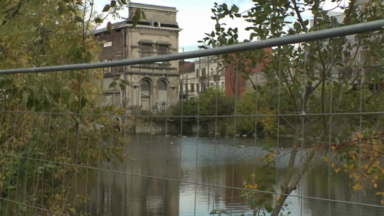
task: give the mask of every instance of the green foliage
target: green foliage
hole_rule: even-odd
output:
[[[342,160],[349,157],[348,163],[353,164],[353,169],[346,169],[346,172],[362,171],[368,176],[372,176],[374,172],[369,172],[370,164],[376,164],[376,168],[381,167],[377,164],[382,155],[382,151],[367,164],[363,163],[358,164],[356,159],[370,154],[366,152],[362,155],[358,155],[355,148],[356,138],[353,138],[361,119],[364,131],[370,131],[374,128],[376,132],[359,136],[371,136],[375,137],[383,132],[379,125],[384,121],[381,117],[366,115],[360,118],[359,114],[341,117],[341,113],[382,112],[384,107],[380,101],[383,100],[383,90],[371,87],[382,85],[384,35],[382,30],[353,36],[347,36],[297,44],[291,44],[274,47],[270,56],[256,51],[241,52],[233,54],[223,55],[224,61],[224,66],[237,69],[233,77],[242,77],[250,81],[250,70],[262,62],[266,65],[262,72],[266,80],[263,86],[253,83],[253,87],[257,92],[258,110],[274,110],[279,114],[297,115],[279,117],[279,128],[294,136],[291,147],[292,151],[289,157],[288,171],[280,184],[281,192],[289,195],[294,189],[308,170],[308,164],[312,164],[316,155],[324,154],[333,144],[328,142],[333,139],[337,140],[337,148],[341,142],[345,151],[333,152],[332,160]],[[322,8],[323,2],[319,0],[289,1],[279,0],[275,1],[253,1],[254,7],[239,15],[237,6],[230,6],[216,3],[212,9],[212,19],[216,21],[213,31],[200,41],[202,48],[208,48],[238,44],[238,29],[229,27],[221,21],[225,18],[237,19],[250,24],[245,30],[249,31],[249,39],[242,41],[244,43],[254,40],[262,40],[306,33],[331,28],[382,19],[384,5],[375,1],[357,5],[356,1],[351,1],[347,7],[335,6],[342,12],[345,17],[340,23]],[[276,216],[281,212],[287,196],[280,195],[277,203],[273,203],[271,215]],[[303,136],[318,137],[310,144],[312,148],[308,150],[298,148],[299,140]],[[242,104],[239,108],[239,112],[246,114],[253,113],[254,108],[244,94]],[[360,176],[356,176],[349,182],[355,192],[364,189],[359,181]],[[252,127],[255,121],[251,119],[241,119],[244,130]],[[297,159],[299,151],[306,151],[297,170],[293,168]],[[310,20],[303,15],[304,11],[312,11],[313,25],[309,26]],[[367,151],[378,151],[367,143],[365,147]],[[324,162],[330,163],[331,158],[325,157]],[[340,5],[341,0],[337,0],[333,3]],[[329,112],[337,115],[327,116]],[[381,146],[382,142],[375,143]],[[318,115],[305,115],[311,113]]]
[[[57,11],[56,12],[60,15],[66,15],[71,14],[72,16],[69,21],[75,21],[80,23],[80,24],[85,22],[87,24],[86,29],[88,32],[90,26],[89,21],[92,17],[96,17],[92,20],[96,23],[95,28],[99,26],[108,16],[112,16],[116,18],[121,18],[118,12],[128,5],[128,0],[112,0],[104,6],[102,12],[98,13],[94,10],[95,0],[59,0],[54,3],[56,5]],[[34,0],[32,5],[30,0],[17,0],[13,1],[0,1],[0,28],[4,27],[4,26],[9,24],[12,20],[20,18],[23,14],[23,9],[27,7],[31,9],[31,11],[36,11],[36,15],[42,13],[42,9],[46,3],[46,0]],[[136,13],[141,15],[133,18],[133,26],[136,26],[138,21],[142,18],[145,18],[145,15],[143,11],[137,8]],[[85,12],[90,12],[87,14],[83,13]],[[77,15],[81,13],[81,16],[77,16]]]
[[[265,101],[257,99],[260,98],[260,95],[257,95],[254,90],[249,89],[242,94],[237,102],[237,114],[242,115],[272,115],[276,113],[264,105],[267,102]],[[247,133],[253,133],[257,131],[262,131],[266,133],[272,133],[276,131],[276,126],[277,120],[273,117],[266,117],[260,116],[256,118],[254,117],[244,117],[239,119],[239,125],[238,129]]]
[[[82,215],[74,210],[88,199],[75,194],[74,187],[75,181],[84,180],[90,171],[89,167],[98,167],[102,161],[117,163],[123,160],[122,149],[130,140],[116,129],[115,116],[125,116],[125,111],[109,107],[101,107],[102,91],[101,86],[103,74],[101,70],[81,70],[67,72],[1,75],[0,80],[0,193],[2,198],[0,202],[0,215],[51,215],[51,212],[38,210],[34,206],[53,211],[58,215],[67,214]],[[99,43],[91,36],[92,17],[85,18],[86,6],[90,6],[89,1],[56,1],[41,0],[37,1],[23,1],[17,12],[25,15],[8,17],[5,24],[0,26],[0,69],[81,63],[97,61],[97,55],[99,51]],[[76,4],[70,11],[56,10],[61,7]],[[126,83],[117,82],[120,87],[125,87]],[[0,14],[4,12],[0,5]],[[7,199],[15,202],[6,202]]]
[[[211,116],[230,115],[234,112],[234,98],[225,96],[223,91],[219,89],[212,88],[208,88],[205,92],[201,93],[198,99],[194,100],[190,100],[182,101],[175,105],[171,107],[169,113],[175,116],[197,116],[193,118],[182,118],[182,122],[178,118],[173,119],[176,124],[183,124],[183,128],[185,125],[185,130],[189,130],[194,125],[198,124],[206,128],[209,125],[215,125],[217,120],[219,127],[223,127],[221,125],[225,124],[221,117],[217,118]]]

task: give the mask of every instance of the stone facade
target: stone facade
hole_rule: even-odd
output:
[[[125,21],[113,24],[112,33],[105,29],[97,30],[95,34],[103,41],[103,49],[100,56],[100,61],[108,61],[124,59],[135,59],[168,54],[177,53],[179,47],[178,40],[180,28],[178,26],[176,18],[177,10],[173,7],[168,7],[144,4],[130,3],[128,7],[130,17]],[[113,104],[130,109],[139,109],[154,112],[160,111],[165,109],[171,105],[177,103],[179,96],[179,84],[178,61],[168,61],[148,64],[132,65],[123,67],[109,68],[104,69],[105,73],[104,77],[103,86],[106,93],[105,104]],[[129,85],[124,92],[117,88],[109,88],[110,83],[115,79],[120,79],[128,81]],[[146,19],[140,20],[136,26],[132,28],[132,18],[138,8],[144,12]]]
[[[221,65],[221,60],[216,56],[212,56],[208,57],[202,57],[197,60],[193,62],[179,62],[180,67],[187,64],[193,64],[193,69],[190,67],[181,68],[180,72],[181,80],[181,90],[182,98],[194,99],[202,92],[204,92],[207,88],[211,88],[215,87],[224,90],[225,86],[225,76],[223,67]]]

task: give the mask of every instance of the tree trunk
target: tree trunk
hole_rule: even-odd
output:
[[[281,192],[279,193],[283,194],[279,196],[278,201],[275,206],[271,214],[271,216],[276,216],[280,213],[281,209],[284,204],[286,199],[292,190],[289,186],[290,181],[292,177],[295,160],[296,160],[298,143],[301,129],[301,124],[296,122],[295,127],[295,133],[292,145],[292,149],[287,169],[288,170],[283,181],[281,185]],[[277,183],[277,178],[276,181]]]
[[[271,216],[278,216],[278,215],[280,212],[284,204],[286,199],[289,196],[287,195],[280,195],[276,204],[271,214]]]
[[[295,125],[296,130],[294,140],[292,147],[292,151],[289,162],[288,167],[288,171],[282,184],[281,187],[280,195],[276,204],[270,216],[278,216],[287,198],[292,191],[295,190],[301,179],[315,155],[318,150],[316,147],[312,147],[307,157],[301,162],[302,166],[297,174],[292,178],[294,164],[297,154],[297,150],[298,144],[297,146],[299,136],[300,124]],[[316,146],[324,137],[326,131],[322,131],[319,138],[316,143]],[[288,184],[291,183],[291,185]]]

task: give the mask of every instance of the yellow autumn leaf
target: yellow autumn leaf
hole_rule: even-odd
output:
[[[362,186],[358,185],[360,184],[355,184],[353,187],[354,190],[357,191],[362,189]]]
[[[328,159],[327,157],[324,157],[323,160],[325,163],[329,160]]]
[[[375,187],[373,188],[377,188],[377,184],[375,182],[373,186]]]
[[[381,205],[384,205],[384,200],[382,200],[381,203]]]

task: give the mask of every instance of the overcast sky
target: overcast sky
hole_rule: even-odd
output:
[[[197,41],[205,37],[205,33],[210,33],[214,28],[214,21],[210,18],[212,15],[211,9],[216,1],[219,4],[225,3],[229,5],[236,4],[239,8],[241,13],[242,12],[252,8],[253,4],[252,0],[135,0],[131,2],[176,7],[178,11],[177,19],[179,27],[183,29],[180,33],[179,42],[179,49],[181,53],[184,47],[184,51],[191,51],[199,49]],[[233,20],[229,19],[224,22],[230,27],[239,27],[239,39],[241,40],[249,38],[249,32],[243,30],[250,24],[237,19]],[[101,11],[105,4],[109,3],[111,0],[96,0],[96,6],[99,12]],[[127,9],[120,13],[123,17],[128,17],[128,11]],[[311,16],[309,11],[305,13],[303,18],[308,18]],[[334,7],[330,4],[326,4],[325,8]],[[117,20],[109,20],[112,22],[119,21]]]

